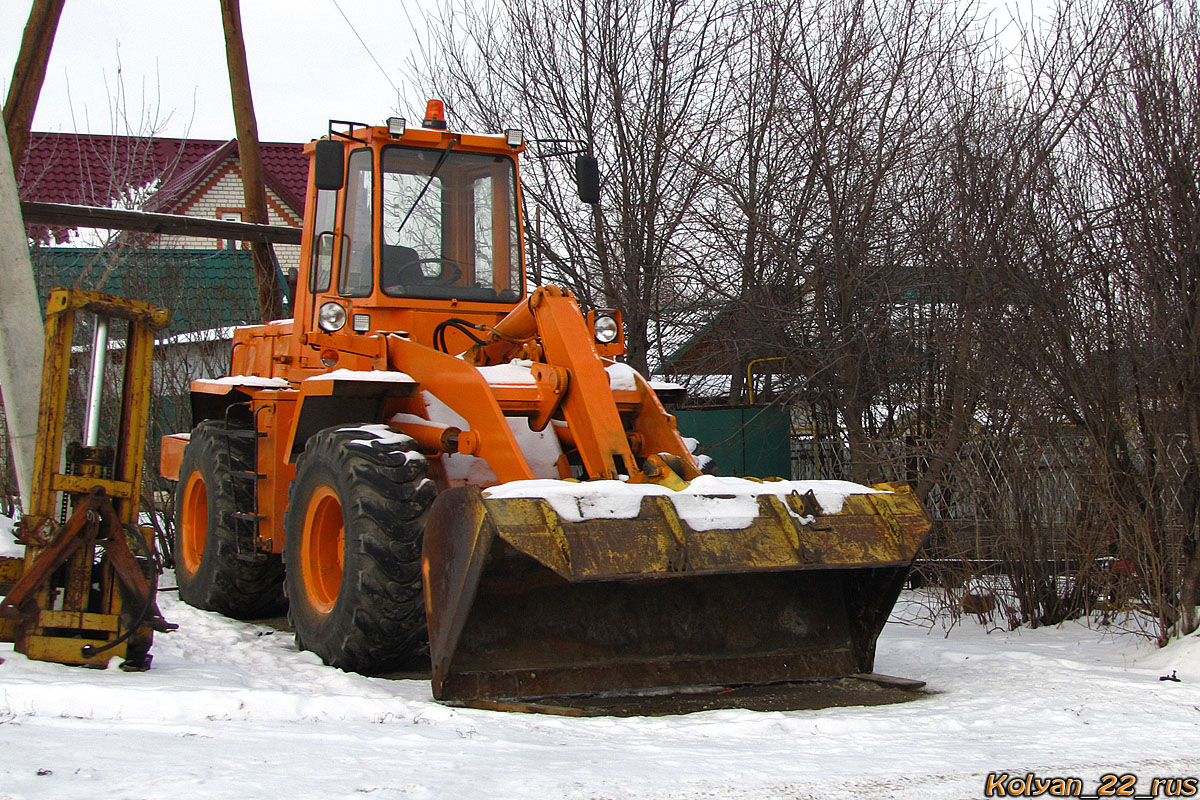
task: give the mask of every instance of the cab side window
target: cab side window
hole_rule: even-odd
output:
[[[334,190],[318,190],[316,199],[315,226],[316,237],[312,255],[313,262],[310,271],[312,293],[328,291],[331,279],[334,239],[334,223],[337,194]]]
[[[371,293],[373,285],[372,265],[373,243],[372,209],[373,179],[370,150],[364,148],[350,154],[347,172],[343,233],[347,239],[343,243],[343,253],[348,249],[348,255],[344,256],[344,268],[340,272],[338,284],[339,293],[344,296],[365,296]]]

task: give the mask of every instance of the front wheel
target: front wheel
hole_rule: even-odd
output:
[[[396,670],[412,659],[427,642],[421,576],[421,542],[426,512],[436,494],[436,486],[425,477],[427,463],[411,438],[390,433],[383,426],[331,427],[312,435],[298,460],[285,521],[285,585],[289,601],[289,614],[299,648],[314,651],[326,664],[370,675]]]

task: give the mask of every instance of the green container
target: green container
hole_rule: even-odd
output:
[[[779,407],[721,407],[674,411],[678,427],[684,436],[695,438],[700,441],[700,451],[714,459],[717,475],[747,477],[772,477],[791,478],[790,417],[786,409]]]

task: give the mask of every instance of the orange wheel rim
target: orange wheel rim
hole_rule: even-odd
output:
[[[344,526],[342,505],[335,491],[328,486],[321,486],[314,491],[308,502],[300,551],[302,578],[307,599],[312,608],[321,613],[328,613],[335,604],[342,581],[344,557]]]
[[[188,478],[184,491],[182,507],[182,517],[180,522],[181,558],[184,569],[189,573],[194,573],[199,569],[205,546],[208,528],[208,501],[206,485],[199,470],[194,470]]]

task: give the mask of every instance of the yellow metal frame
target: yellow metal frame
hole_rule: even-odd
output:
[[[167,326],[170,313],[165,308],[95,292],[59,288],[51,291],[45,317],[46,346],[39,414],[38,442],[27,512],[18,526],[18,539],[27,547],[24,563],[12,593],[22,595],[22,605],[17,609],[8,597],[6,612],[19,618],[0,624],[0,639],[15,641],[17,651],[31,658],[73,664],[104,664],[111,657],[126,657],[128,641],[89,657],[82,652],[86,645],[98,648],[115,641],[123,634],[125,589],[136,583],[152,599],[153,588],[131,570],[128,544],[114,541],[126,532],[139,532],[149,549],[154,542],[144,529],[136,528],[150,397],[154,332]],[[65,474],[60,467],[65,431],[73,336],[79,312],[128,321],[118,427],[110,475],[101,478],[97,469],[84,469],[82,475]],[[76,505],[90,500],[99,510],[101,526],[93,520],[88,533],[56,522],[56,511],[60,494]],[[58,565],[38,564],[41,557],[55,558],[73,550],[53,579],[48,573]],[[80,546],[64,549],[61,536],[83,536]],[[151,634],[149,629],[137,631],[141,646],[148,647]],[[97,546],[106,550],[98,573],[95,566]],[[36,573],[36,585],[29,585]]]

